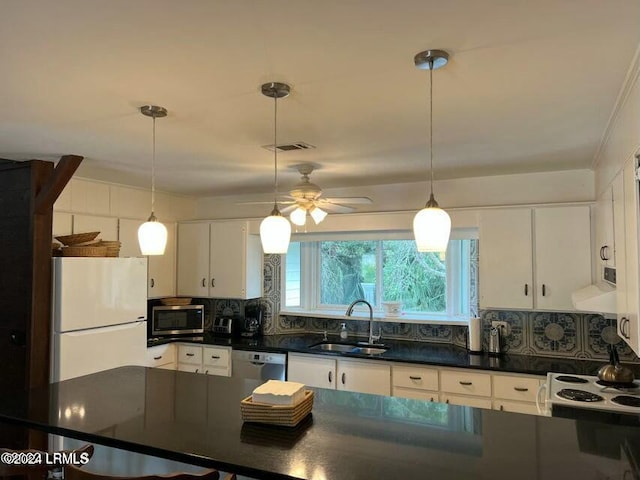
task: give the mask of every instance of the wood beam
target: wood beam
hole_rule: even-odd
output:
[[[47,182],[37,194],[34,214],[44,214],[53,207],[53,205],[81,163],[84,157],[75,155],[66,155],[61,158]]]

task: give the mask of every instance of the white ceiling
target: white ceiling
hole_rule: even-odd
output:
[[[273,101],[259,94],[262,82],[283,81],[292,85],[292,96],[279,102],[279,143],[302,141],[318,146],[315,150],[280,154],[283,187],[291,187],[299,177],[292,165],[310,161],[321,166],[311,179],[325,188],[418,181],[427,178],[428,73],[413,67],[413,56],[423,49],[438,48],[451,52],[450,64],[434,73],[434,166],[437,179],[590,167],[640,38],[640,3],[636,0],[184,0],[2,0],[0,19],[0,157],[18,159],[57,159],[61,154],[73,153],[86,156],[79,175],[134,185],[149,186],[152,120],[139,114],[138,106],[149,103],[166,106],[170,116],[157,121],[157,176],[159,189],[202,196],[272,190],[273,154],[260,147],[273,142]]]

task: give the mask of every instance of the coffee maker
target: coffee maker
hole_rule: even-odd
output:
[[[262,336],[262,330],[264,314],[264,310],[263,306],[259,304],[249,305],[245,306],[244,314],[244,318],[234,321],[234,335],[238,337],[251,338]]]

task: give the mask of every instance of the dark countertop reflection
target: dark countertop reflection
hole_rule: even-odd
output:
[[[229,346],[235,349],[277,352],[293,352],[335,356],[384,360],[394,362],[404,362],[429,365],[466,368],[538,375],[545,375],[550,372],[573,374],[596,375],[600,367],[608,361],[604,360],[597,361],[568,358],[560,358],[525,355],[505,354],[499,357],[492,357],[485,353],[479,355],[471,354],[464,348],[450,344],[393,340],[382,341],[389,349],[381,355],[344,354],[311,350],[309,346],[322,341],[322,334],[301,334],[272,335],[251,339],[217,337],[207,333],[200,341],[186,340],[190,343],[209,345]],[[150,341],[148,345],[152,346],[177,341],[184,341],[176,337]],[[634,370],[636,377],[640,377],[640,365],[624,364]],[[339,339],[334,336],[329,336],[330,340],[340,343]]]
[[[0,397],[0,419],[79,439],[265,479],[295,478],[324,480],[371,479],[457,479],[480,478],[529,480],[579,478],[588,480],[614,477],[634,463],[629,458],[629,445],[637,445],[640,438],[640,416],[610,416],[608,422],[531,416],[397,398],[321,389],[317,389],[312,415],[294,429],[243,423],[239,403],[261,382],[250,380],[140,367],[124,367],[66,381],[29,392],[7,392]]]

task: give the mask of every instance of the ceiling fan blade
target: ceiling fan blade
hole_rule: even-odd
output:
[[[234,204],[238,205],[264,205],[266,204],[273,205],[273,200],[269,200],[271,201],[257,201],[237,202]],[[287,201],[278,200],[278,204],[280,205],[287,204],[294,204],[297,202],[286,200]]]
[[[355,208],[335,203],[321,202],[316,202],[316,205],[323,210],[334,213],[349,213],[355,211]]]
[[[329,198],[323,198],[318,200],[329,203],[364,204],[369,204],[373,203],[371,199],[367,197],[333,197]]]
[[[281,213],[284,215],[288,214],[297,208],[297,203],[296,205],[295,202],[293,204],[288,206],[281,209]]]

